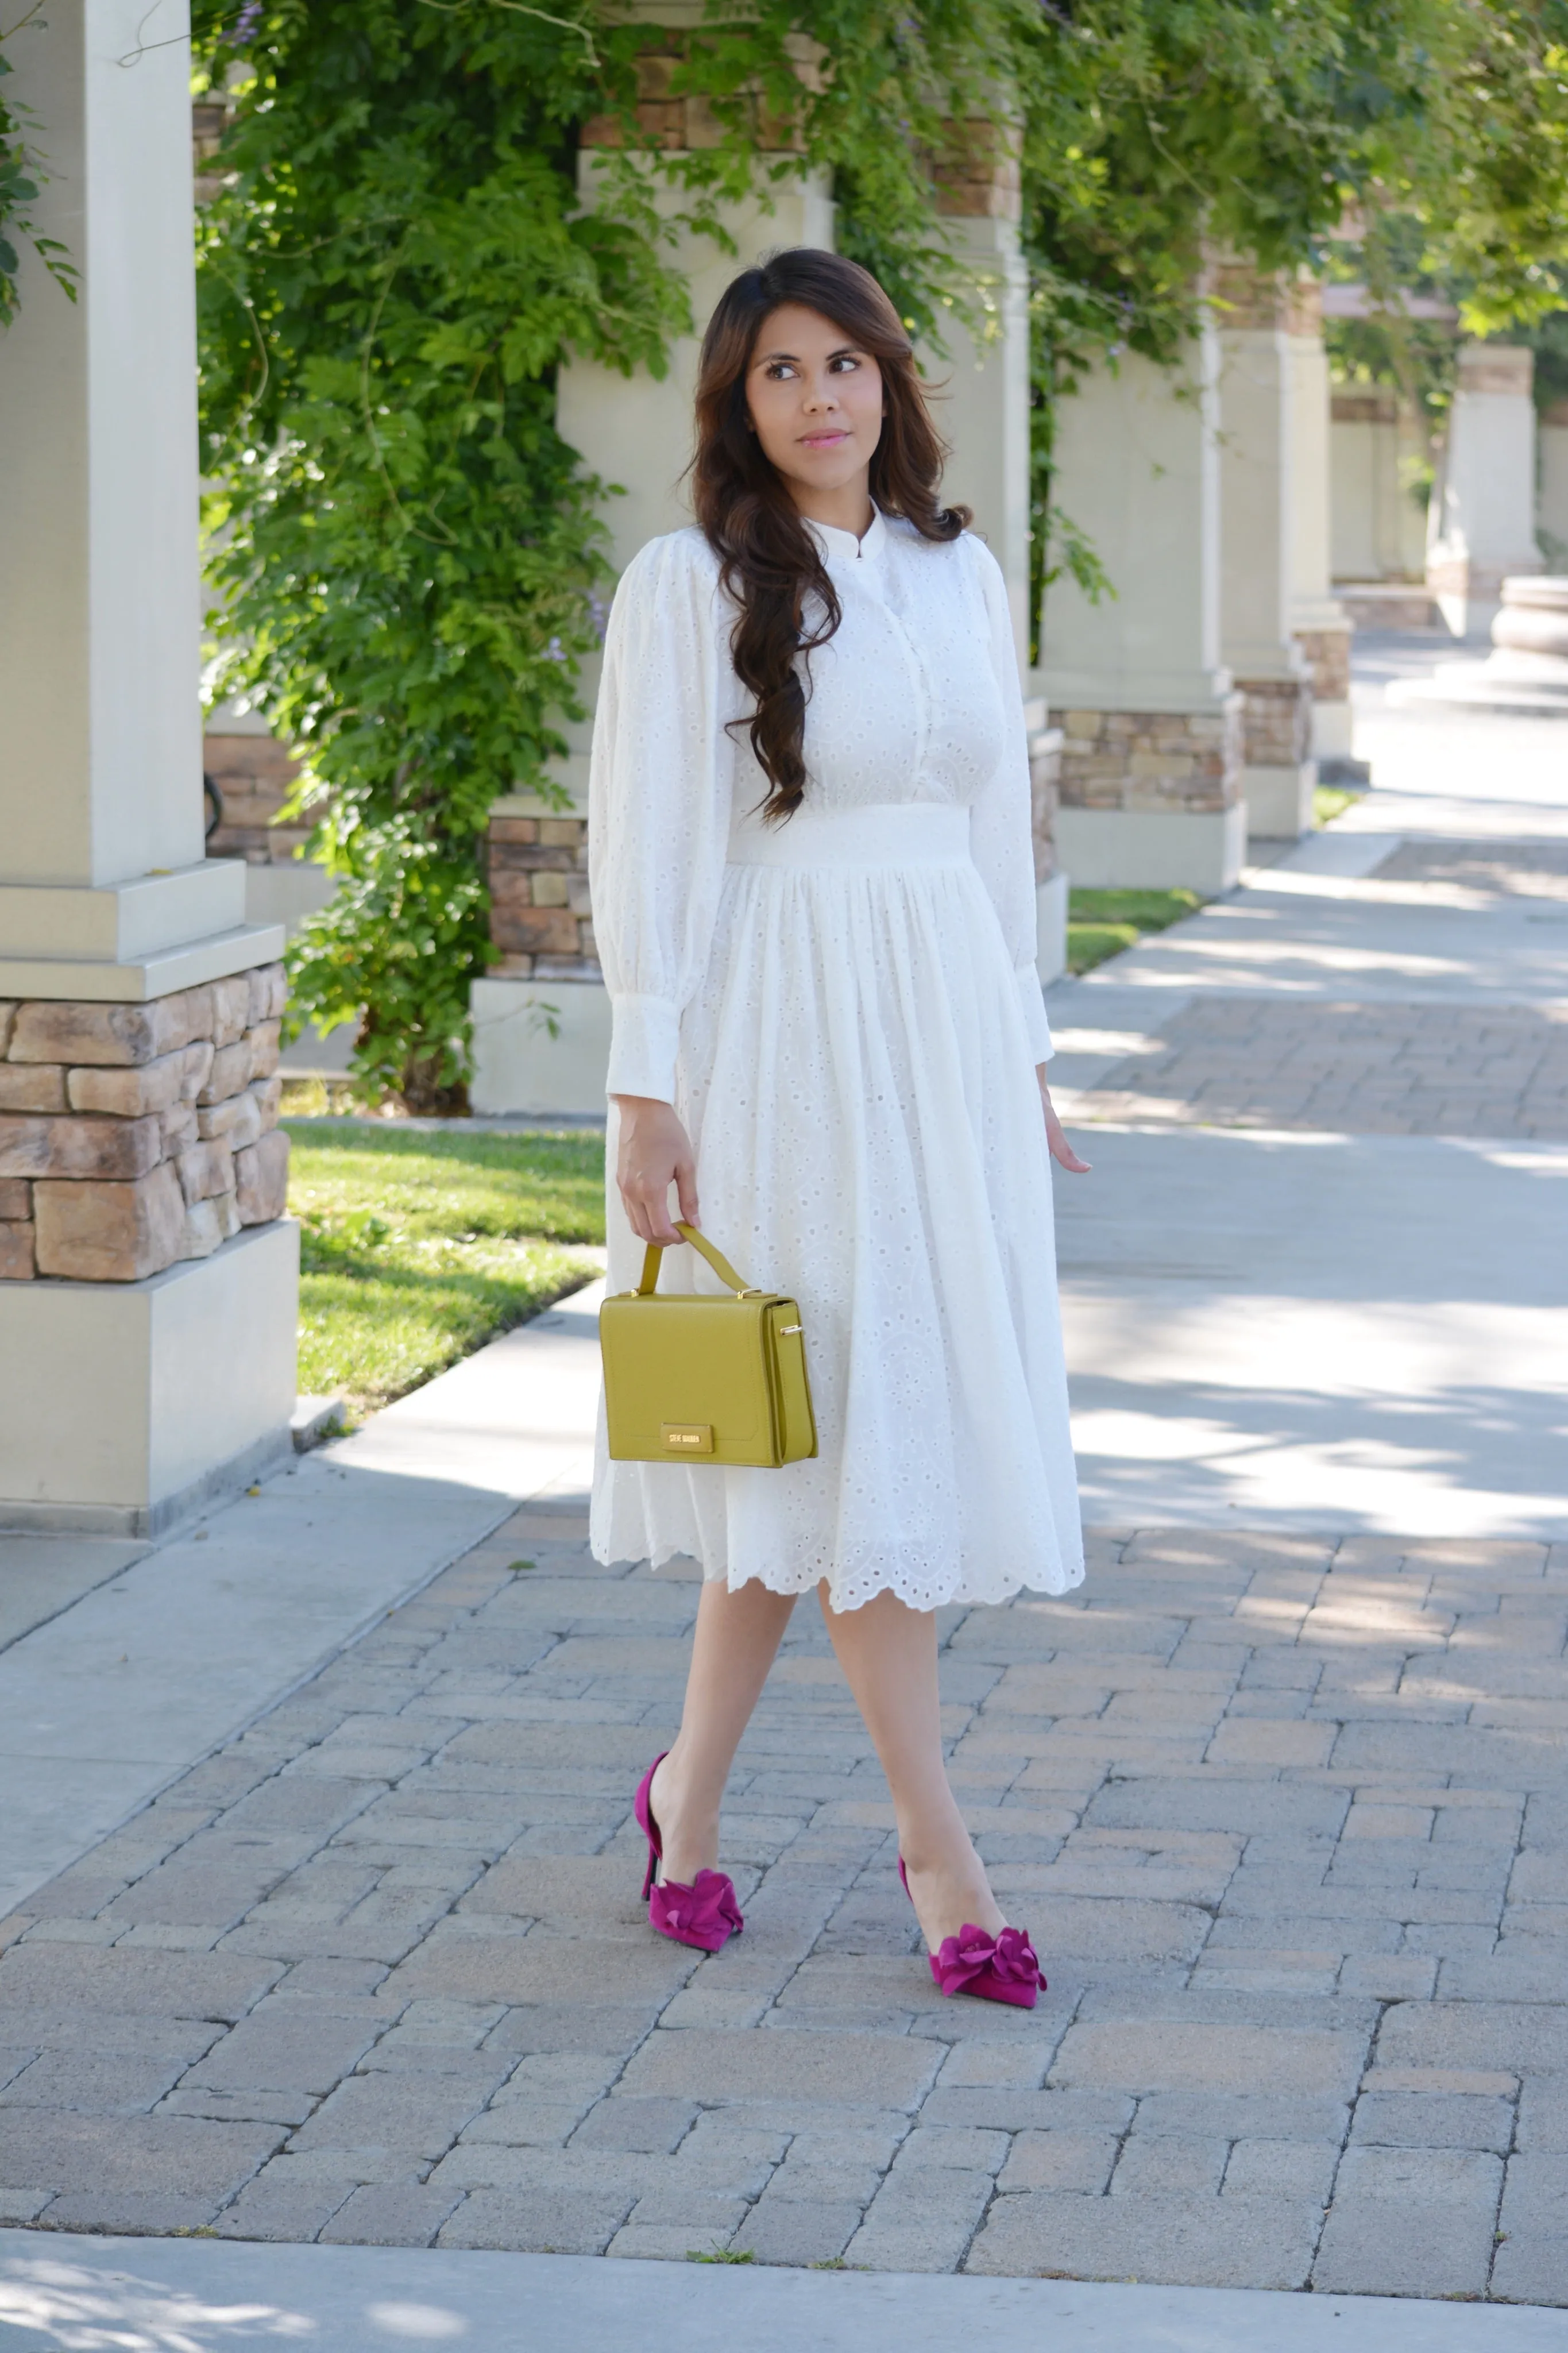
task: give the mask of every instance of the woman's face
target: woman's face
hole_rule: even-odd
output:
[[[763,452],[803,506],[812,494],[842,491],[864,480],[880,437],[885,405],[882,380],[877,359],[848,340],[844,330],[825,316],[803,305],[786,304],[771,313],[762,327],[748,369],[746,390],[749,416]]]

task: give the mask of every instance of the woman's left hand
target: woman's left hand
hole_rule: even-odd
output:
[[[1046,1066],[1040,1065],[1037,1070],[1046,1124],[1048,1148],[1051,1157],[1067,1171],[1075,1174],[1090,1173],[1090,1165],[1079,1157],[1068,1142],[1052,1102],[1046,1076]]]

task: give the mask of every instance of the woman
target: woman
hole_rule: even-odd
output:
[[[731,1762],[798,1596],[812,1588],[892,1789],[905,1878],[941,1985],[1031,2006],[1042,1979],[1026,1935],[1005,1926],[947,1781],[938,1720],[936,1608],[1075,1586],[1083,1569],[1057,1302],[1048,1155],[1079,1172],[1044,1085],[1049,1037],[1037,972],[1027,755],[1010,617],[997,564],[938,496],[942,452],[896,311],[867,271],[832,254],[799,248],[740,274],[714,311],[700,354],[692,528],[651,542],[626,569],[611,616],[593,750],[590,833],[595,927],[612,1002],[610,1289],[631,1287],[647,1242],[679,1243],[668,1198],[759,1285],[795,1297],[803,1313],[821,1452],[779,1470],[609,1461],[601,1424],[591,1532],[597,1559],[696,1557],[705,1573],[680,1732],[637,1794],[649,1848],[650,1919],[666,1933],[713,1950],[742,1923],[729,1878],[717,1871],[720,1804]],[[681,1250],[664,1284],[718,1288],[693,1251]]]

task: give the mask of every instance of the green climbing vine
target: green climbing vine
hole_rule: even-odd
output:
[[[875,259],[921,324],[935,317],[941,243],[924,157],[946,118],[978,105],[988,17],[945,0],[921,13],[878,2],[848,11],[838,67],[813,87],[796,70],[800,15],[763,5],[741,28],[721,27],[671,55],[669,36],[512,0],[249,0],[239,18],[197,0],[195,53],[206,90],[227,93],[233,118],[207,172],[220,190],[203,211],[198,239],[204,471],[221,651],[210,681],[214,693],[245,696],[301,754],[300,800],[318,819],[312,845],[340,881],[291,955],[296,1009],[322,1024],[358,1023],[355,1068],[361,1079],[419,1109],[461,1103],[468,1059],[468,988],[489,956],[483,865],[486,817],[497,795],[521,786],[549,790],[546,765],[574,713],[577,663],[596,643],[608,586],[599,508],[605,487],[586,477],[554,427],[555,373],[567,352],[626,371],[662,372],[669,339],[690,324],[670,242],[681,228],[722,238],[716,209],[755,164],[763,110],[795,130],[773,132],[762,175],[799,168],[779,136],[838,173],[849,239]],[[642,148],[653,84],[667,99],[697,92],[709,100],[712,143],[659,177]],[[613,125],[594,205],[577,201],[577,132],[592,117]],[[882,107],[894,88],[901,120],[888,137]]]
[[[691,324],[672,245],[682,231],[723,240],[723,201],[807,164],[831,175],[839,246],[876,270],[913,327],[938,344],[956,304],[984,328],[987,290],[963,291],[945,239],[937,186],[987,143],[1018,159],[1034,337],[1037,575],[1057,561],[1100,586],[1095,554],[1052,509],[1050,419],[1089,359],[1130,349],[1174,362],[1194,319],[1204,253],[1219,247],[1282,269],[1342,250],[1347,226],[1373,280],[1412,223],[1432,266],[1468,271],[1473,316],[1490,324],[1547,310],[1568,180],[1568,0],[747,0],[679,34],[591,0],[359,0],[349,9],[290,0],[195,0],[197,83],[229,109],[199,230],[202,413],[221,692],[246,696],[303,757],[300,797],[341,888],[292,951],[295,1007],[324,1024],[354,1019],[360,1078],[420,1109],[460,1103],[468,1063],[468,987],[489,958],[483,829],[498,794],[544,789],[609,591],[597,484],[555,431],[555,375],[564,355],[659,374],[671,337]],[[683,98],[702,102],[706,144],[673,153],[668,110]],[[578,141],[588,124],[599,166],[593,206],[578,201]]]
[[[1233,251],[1273,270],[1307,263],[1321,276],[1358,278],[1388,295],[1399,285],[1453,289],[1465,332],[1485,333],[1542,320],[1541,342],[1554,351],[1563,290],[1562,224],[1568,203],[1568,0],[1296,0],[1261,6],[1205,0],[1045,0],[1039,39],[1024,44],[1027,113],[1024,227],[1032,280],[1036,614],[1047,564],[1067,564],[1085,577],[1085,552],[1050,499],[1051,420],[1089,360],[1130,351],[1174,364],[1196,317],[1205,254]],[[1401,365],[1442,400],[1453,335],[1417,331],[1395,342],[1374,337],[1392,379]]]
[[[21,245],[30,245],[58,288],[74,301],[78,273],[62,241],[42,235],[37,228],[32,212],[46,177],[37,146],[37,125],[31,110],[5,86],[16,70],[5,47],[17,35],[39,25],[43,0],[36,0],[20,17],[0,26],[0,329],[9,325],[17,312]]]

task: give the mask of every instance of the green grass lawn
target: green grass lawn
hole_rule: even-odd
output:
[[[1085,972],[1135,944],[1143,934],[1158,932],[1196,910],[1203,901],[1191,890],[1117,890],[1071,889],[1069,894],[1068,934],[1068,970],[1075,976]]]
[[[1362,797],[1359,793],[1335,786],[1319,785],[1313,790],[1313,820],[1315,828],[1321,828],[1329,825],[1356,800]]]
[[[344,1393],[355,1419],[418,1386],[498,1333],[525,1319],[596,1271],[596,1261],[571,1245],[604,1243],[603,1136],[598,1131],[553,1131],[521,1135],[406,1133],[317,1119],[285,1121],[292,1145],[289,1208],[303,1227],[299,1386],[302,1394]]]

